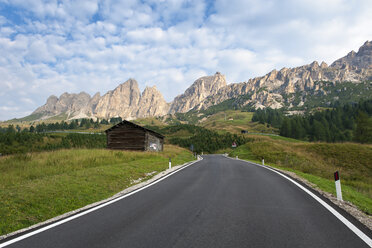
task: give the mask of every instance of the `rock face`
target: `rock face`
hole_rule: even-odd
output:
[[[129,80],[122,84],[121,84],[113,90],[108,92],[99,100],[95,110],[95,113],[98,118],[109,118],[113,117],[124,116],[131,119],[133,118],[132,113],[137,108],[141,95],[138,85],[137,81],[133,79],[129,79]]]
[[[87,93],[83,92],[76,94],[63,93],[59,98],[53,95],[48,98],[46,104],[32,112],[46,118],[61,114],[67,114],[67,119],[82,118],[108,118],[120,116],[125,119],[130,119],[153,116],[160,116],[179,112],[183,113],[193,109],[197,110],[204,109],[232,98],[242,97],[242,105],[250,105],[256,108],[279,108],[290,105],[302,106],[306,100],[306,94],[328,95],[326,91],[320,86],[319,81],[328,81],[335,85],[340,82],[351,82],[358,83],[372,80],[372,42],[368,41],[356,52],[352,51],[344,57],[337,60],[329,66],[324,61],[320,64],[315,61],[310,64],[294,68],[283,68],[279,71],[274,70],[263,76],[250,79],[246,82],[236,83],[227,85],[225,76],[218,72],[214,75],[199,78],[182,94],[176,97],[172,103],[167,103],[160,92],[155,87],[148,87],[141,93],[136,80],[130,79],[102,96],[98,93],[91,98]],[[300,101],[294,102],[295,95],[302,95]]]
[[[46,118],[57,115],[65,113],[70,117],[75,116],[82,116],[78,118],[83,118],[87,117],[92,116],[93,111],[94,107],[94,98],[91,99],[90,95],[84,92],[77,94],[70,94],[65,92],[58,98],[53,95],[49,97],[45,105],[42,106],[35,110],[32,114],[42,114]]]
[[[280,71],[274,70],[264,76],[251,79],[246,82],[235,84],[231,84],[222,88],[215,94],[208,97],[195,107],[197,109],[205,109],[211,106],[222,102],[228,99],[246,95],[250,97],[243,104],[250,104],[256,108],[262,108],[267,107],[276,108],[280,108],[284,106],[284,98],[292,94],[297,93],[315,92],[315,94],[326,94],[318,87],[320,85],[313,83],[319,81],[327,81],[335,83],[347,81],[357,83],[363,81],[372,80],[372,42],[367,41],[359,50],[358,53],[352,51],[346,56],[336,61],[329,67],[324,61],[319,65],[317,60],[310,64],[294,68],[282,68]]]
[[[366,41],[362,47],[360,47],[358,52],[352,51],[347,55],[344,57],[339,59],[332,63],[331,67],[337,68],[354,67],[366,69],[371,69],[372,67],[372,41]]]
[[[169,110],[170,106],[165,100],[162,95],[156,88],[155,86],[151,87],[146,87],[141,96],[138,106],[137,110],[132,113],[132,116],[139,117],[161,116],[167,114]]]
[[[106,119],[119,116],[128,120],[141,117],[156,116],[164,115],[168,113],[169,107],[162,95],[155,87],[147,87],[141,95],[137,81],[133,79],[130,79],[113,90],[107,93],[99,100],[94,112],[95,116],[99,118],[104,118]]]
[[[202,107],[201,102],[202,104],[203,100],[209,96],[214,95],[222,88],[226,86],[226,81],[225,76],[217,72],[215,75],[202,77],[196,80],[185,92],[185,93],[180,95],[175,98],[170,108],[169,113],[173,114],[174,113],[179,112],[183,113],[188,111],[192,109],[196,106]]]
[[[68,119],[85,118],[103,118],[107,119],[119,116],[126,119],[132,119],[141,117],[158,116],[167,114],[170,106],[164,99],[161,93],[155,87],[147,87],[141,95],[137,81],[133,79],[130,79],[117,87],[113,90],[108,92],[101,97],[99,92],[97,93],[91,98],[89,94],[83,92],[79,94],[72,94],[64,93],[58,98],[54,96],[49,97],[46,104],[34,111],[33,114],[41,113],[44,119],[50,117],[66,113]]]

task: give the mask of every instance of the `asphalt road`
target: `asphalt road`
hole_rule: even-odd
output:
[[[363,241],[332,214],[310,196],[292,183],[273,172],[255,165],[230,159],[217,155],[205,156],[201,161],[146,189],[98,210],[12,244],[6,247],[42,248],[47,247],[91,247],[163,247],[310,247],[369,247]]]

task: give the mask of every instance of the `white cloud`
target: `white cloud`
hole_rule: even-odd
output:
[[[7,23],[7,19],[5,17],[0,15],[0,25],[5,25],[3,24]]]
[[[21,113],[29,113],[45,102],[49,94],[59,95],[66,91],[71,92],[85,91],[92,94],[98,91],[105,93],[131,77],[137,79],[142,90],[147,85],[156,85],[169,102],[198,78],[219,71],[226,75],[228,82],[240,82],[256,76],[260,76],[275,68],[294,67],[317,60],[329,63],[344,55],[352,49],[357,50],[364,42],[372,37],[371,20],[372,4],[370,0],[361,0],[356,3],[343,0],[332,0],[328,1],[314,0],[297,1],[293,0],[280,1],[266,0],[220,0],[209,2],[189,0],[149,1],[130,0],[114,1],[59,1],[55,0],[47,1],[40,0],[30,1],[13,0],[1,2],[4,9],[0,9],[0,72],[1,77],[0,105],[1,109],[0,120],[15,117],[22,117]],[[12,15],[19,15],[18,19],[12,19],[4,6],[11,6],[17,10]]]

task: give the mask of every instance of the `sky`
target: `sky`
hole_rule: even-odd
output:
[[[76,93],[83,91],[92,95],[99,91],[102,95],[130,78],[136,79],[141,90],[148,86],[156,85],[168,102],[189,87],[197,78],[213,74],[218,71],[225,75],[228,83],[242,82],[254,77],[263,75],[274,69],[299,66],[310,63],[315,60],[329,64],[353,50],[357,51],[364,42],[372,39],[372,0],[219,0],[215,1],[191,0],[117,0],[113,1],[83,0],[76,1],[68,0],[0,0],[0,120],[23,117],[30,114],[38,107],[44,104],[50,95],[60,96],[63,92]]]

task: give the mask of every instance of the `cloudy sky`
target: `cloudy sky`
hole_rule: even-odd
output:
[[[215,1],[189,0],[140,0],[105,1],[91,0],[67,1],[57,0],[46,1],[40,0],[0,0],[0,120],[26,116],[46,101],[47,97],[53,94],[59,97],[63,92],[76,93],[84,91],[92,95],[97,92],[105,93],[130,78],[135,78],[139,83],[141,90],[148,86],[156,85],[167,101],[171,101],[176,95],[180,94],[199,77],[214,74],[217,70],[226,75],[228,83],[246,81],[250,78],[263,75],[275,68],[293,67],[309,63],[315,60],[330,63],[352,50],[356,50],[367,40],[372,40],[372,0],[219,0]]]

